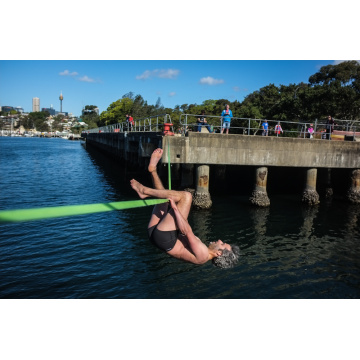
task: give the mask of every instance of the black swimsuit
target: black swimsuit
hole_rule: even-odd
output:
[[[157,227],[158,224],[157,224],[149,228],[148,229],[148,235],[150,240],[152,244],[161,250],[167,252],[171,250],[172,250],[176,243],[178,236],[178,230],[164,231],[158,230]]]

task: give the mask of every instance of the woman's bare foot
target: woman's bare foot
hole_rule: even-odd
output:
[[[148,171],[151,172],[156,171],[157,165],[161,158],[163,154],[163,150],[160,148],[158,148],[154,150],[151,156],[150,162],[148,167]]]
[[[138,194],[141,199],[145,199],[146,198],[150,196],[148,195],[146,195],[144,191],[145,189],[145,187],[137,181],[134,179],[133,178],[130,182],[131,186]]]

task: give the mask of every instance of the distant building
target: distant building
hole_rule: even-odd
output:
[[[2,112],[8,113],[13,110],[17,111],[18,113],[22,114],[24,113],[24,109],[23,108],[19,106],[15,107],[9,106],[2,106],[1,108],[0,106],[0,111],[4,111]]]
[[[32,99],[32,112],[40,112],[40,99],[36,97]]]
[[[16,110],[18,113],[23,114],[24,113],[24,109],[22,107],[18,106],[13,109]]]
[[[49,108],[42,108],[41,110],[42,112],[46,112],[47,111],[50,115],[54,116],[56,113],[55,109],[51,107]]]
[[[63,115],[67,117],[68,116],[68,112],[61,112],[55,111],[55,115]]]
[[[11,106],[2,106],[1,111],[6,112],[4,113],[8,113],[12,110],[13,110],[15,109]]]

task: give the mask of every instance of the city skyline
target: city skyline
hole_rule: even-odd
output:
[[[30,99],[37,97],[41,99],[42,107],[47,108],[59,101],[59,94],[64,94],[62,108],[67,112],[79,116],[85,105],[96,105],[102,113],[110,104],[129,92],[133,92],[134,96],[140,94],[149,105],[155,105],[159,98],[164,107],[173,108],[177,105],[199,103],[211,99],[224,99],[241,102],[249,94],[272,83],[278,86],[308,82],[308,78],[325,65],[335,65],[341,61],[337,60],[164,60],[157,61],[149,60],[71,60],[67,61],[55,60],[0,60],[0,79],[9,86],[0,88],[0,106],[21,106],[26,113],[32,110]]]

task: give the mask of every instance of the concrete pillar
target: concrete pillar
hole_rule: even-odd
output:
[[[207,165],[196,165],[196,187],[195,192],[193,198],[193,205],[198,208],[207,209],[211,207],[212,203],[210,196],[209,189],[209,179],[210,167]]]
[[[184,188],[189,187],[193,187],[193,181],[194,183],[193,176],[193,171],[194,165],[192,164],[182,164],[181,179],[181,187]]]
[[[331,168],[327,169],[327,180],[325,192],[325,197],[328,199],[332,197],[333,195],[333,189],[331,183]]]
[[[256,169],[255,180],[255,187],[249,200],[254,205],[262,207],[266,207],[270,205],[270,201],[267,194],[266,185],[267,187],[268,168],[266,167],[260,167]]]
[[[316,205],[320,203],[319,198],[319,196],[316,190],[317,170],[316,168],[311,168],[313,169],[308,169],[306,175],[306,182],[304,191],[302,197],[302,202],[306,203],[308,205]]]
[[[351,185],[349,190],[347,194],[347,197],[349,201],[355,204],[360,204],[360,169],[356,169],[351,172]]]

